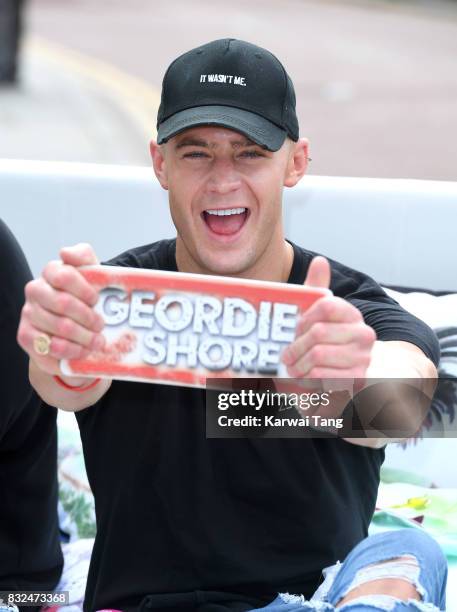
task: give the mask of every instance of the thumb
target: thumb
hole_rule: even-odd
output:
[[[73,246],[62,248],[60,254],[61,259],[64,264],[71,265],[76,267],[86,265],[98,264],[98,259],[91,245],[84,243],[80,243]]]
[[[331,269],[328,261],[325,257],[319,256],[315,256],[312,260],[309,266],[304,284],[304,285],[325,288],[329,288],[331,279]]]

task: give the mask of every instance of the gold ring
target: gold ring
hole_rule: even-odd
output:
[[[44,333],[42,333],[35,337],[33,342],[33,346],[36,353],[42,356],[48,355],[50,351],[51,341],[51,337]]]

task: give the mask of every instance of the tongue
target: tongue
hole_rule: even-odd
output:
[[[226,215],[221,216],[205,213],[205,218],[208,226],[214,233],[227,235],[229,234],[233,234],[239,231],[245,220],[247,212],[238,214]]]

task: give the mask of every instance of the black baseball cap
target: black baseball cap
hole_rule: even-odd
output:
[[[295,142],[300,137],[295,108],[296,99],[293,84],[281,63],[271,52],[248,42],[227,38],[214,41],[191,50],[178,57],[168,68],[163,79],[161,102],[157,119],[158,144],[162,144],[180,132],[189,128],[204,125],[222,126],[240,132],[256,143],[272,151],[278,151],[288,135]]]

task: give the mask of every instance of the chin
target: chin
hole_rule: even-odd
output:
[[[241,274],[252,265],[250,261],[246,256],[246,252],[237,257],[231,257],[221,253],[219,257],[210,256],[200,258],[203,264],[202,268],[207,270],[207,274],[227,276],[237,276]]]

